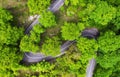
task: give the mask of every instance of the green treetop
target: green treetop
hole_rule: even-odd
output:
[[[28,7],[30,11],[31,14],[42,14],[43,12],[44,11],[48,9],[46,8],[48,8],[50,4],[50,0],[28,0]]]
[[[77,23],[79,24],[73,23],[71,23],[65,22],[63,26],[61,27],[62,37],[66,40],[75,40],[76,39],[81,35],[80,32],[85,28],[83,23]]]

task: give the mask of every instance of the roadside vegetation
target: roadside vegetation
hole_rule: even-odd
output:
[[[0,77],[55,77],[85,77],[86,73],[86,69],[88,65],[89,60],[93,58],[95,58],[97,64],[94,72],[93,77],[119,77],[120,75],[120,1],[118,0],[65,0],[65,1],[64,5],[60,8],[60,10],[54,13],[50,12],[52,11],[47,10],[53,1],[51,0],[4,0],[6,1],[1,1],[2,5],[0,5]],[[56,59],[55,62],[50,63],[43,60],[43,61],[36,64],[33,64],[29,66],[26,66],[19,63],[23,56],[24,52],[30,52],[32,51],[33,53],[40,52],[47,56],[50,55],[50,56],[54,56],[60,53],[60,46],[67,40],[71,41],[76,40],[76,43],[75,43],[71,46],[69,48],[66,53],[66,54],[61,57]],[[97,28],[100,32],[100,36],[96,39],[89,39],[81,36],[82,31],[87,28]],[[30,33],[25,35],[24,32],[28,26],[29,26],[32,21],[28,21],[29,16],[33,15],[40,15],[39,21],[40,23],[34,26]]]

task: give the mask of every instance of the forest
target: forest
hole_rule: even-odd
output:
[[[120,0],[1,0],[0,3],[0,77],[120,77]],[[38,62],[34,63],[25,63],[24,58],[25,54],[30,53],[34,54],[39,53],[43,53],[42,57],[48,56],[48,60],[44,59],[42,59]],[[88,66],[91,59],[95,59],[96,63],[92,76],[88,76],[86,71]],[[62,45],[68,41],[73,42],[68,48],[64,50],[63,55],[61,55],[62,50],[61,49]],[[32,27],[27,34],[25,32],[36,19],[36,16],[40,16],[36,24],[32,25]],[[64,1],[59,6],[55,5],[54,4],[60,1]],[[58,58],[53,58],[60,54]],[[93,34],[95,30],[97,34]],[[35,56],[39,56],[39,54]]]

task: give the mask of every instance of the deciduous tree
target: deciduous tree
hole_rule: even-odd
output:
[[[80,33],[84,28],[84,24],[82,23],[77,23],[79,24],[73,23],[71,23],[65,22],[63,26],[61,27],[62,37],[66,40],[74,40],[78,38],[81,34]]]

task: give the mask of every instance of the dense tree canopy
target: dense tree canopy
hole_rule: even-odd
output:
[[[90,58],[95,58],[96,56],[96,52],[98,49],[98,45],[96,41],[97,40],[92,39],[90,40],[86,38],[80,38],[77,40],[77,44],[78,50],[79,50],[81,54],[81,58],[83,59],[80,59],[84,61],[82,62],[88,62],[88,60],[92,59]]]
[[[0,38],[1,36],[0,41],[1,44],[6,44],[7,45],[12,44],[13,45],[17,43],[17,42],[23,34],[21,33],[23,32],[22,28],[12,27],[10,23],[8,22],[12,19],[12,15],[9,15],[11,14],[7,11],[1,8],[0,9],[0,15],[1,13],[0,20],[0,26],[1,24],[0,29]]]
[[[107,25],[114,17],[115,19],[116,13],[116,8],[110,5],[108,5],[108,3],[104,1],[97,1],[99,2],[95,2],[94,4],[92,3],[88,3],[87,6],[87,8],[83,10],[85,11],[80,11],[80,17],[82,17],[82,21],[86,21],[93,20],[95,23],[103,25]]]
[[[60,45],[59,38],[57,37],[52,37],[54,38],[49,39],[51,38],[47,38],[47,39],[43,45],[42,46],[41,52],[46,55],[49,56],[56,56],[60,54]]]
[[[24,52],[28,51],[27,52],[33,51],[31,52],[35,52],[39,51],[39,46],[38,46],[40,42],[40,34],[44,32],[44,30],[40,25],[36,25],[36,27],[35,25],[33,29],[30,33],[30,36],[26,35],[23,37],[20,43],[20,50]]]
[[[29,15],[40,15],[39,23],[38,25],[34,25],[33,29],[30,32],[30,34],[26,35],[23,34],[24,29],[15,25],[11,25],[16,21],[13,21],[14,16],[11,15],[9,11],[13,11],[13,8],[0,8],[0,68],[0,77],[30,77],[35,76],[46,77],[50,76],[51,77],[85,77],[86,73],[86,69],[88,65],[89,60],[93,58],[95,59],[97,63],[96,68],[94,72],[94,76],[92,77],[119,77],[120,75],[120,40],[120,0],[65,0],[65,3],[59,11],[53,13],[48,10],[48,7],[55,1],[59,1],[57,0],[27,0],[27,6],[29,10]],[[55,56],[59,54],[60,54],[60,52],[61,44],[65,42],[66,41],[74,41],[72,40],[76,41],[74,44],[69,47],[65,54],[59,58],[56,59],[56,62],[50,64],[50,63],[43,61],[34,65],[34,64],[28,67],[19,64],[19,62],[22,58],[24,52],[40,52],[46,56]],[[95,39],[89,39],[85,37],[82,36],[81,33],[84,29],[90,29],[93,28],[97,28],[100,32],[100,36]],[[92,33],[88,30],[89,34],[93,34],[94,32]],[[6,4],[8,3],[10,2],[6,2]],[[29,22],[30,24],[33,22]],[[9,1],[11,0],[6,0]]]
[[[66,40],[74,40],[78,38],[81,34],[80,33],[84,28],[84,24],[82,23],[77,23],[79,24],[73,23],[71,23],[65,22],[63,26],[61,27],[62,37]]]
[[[50,4],[50,0],[28,0],[28,6],[31,14],[42,14],[44,10],[45,11],[46,11]]]
[[[8,21],[12,21],[12,16],[9,12],[2,8],[0,8],[0,68],[1,66],[0,71],[1,69],[0,73],[0,77],[1,76],[11,77],[10,76],[14,77],[16,73],[17,69],[18,68],[14,68],[18,66],[18,62],[20,61],[18,61],[21,57],[22,56],[18,56],[22,54],[18,54],[19,48],[18,50],[19,41],[23,35],[23,29],[21,28],[17,28],[16,26],[12,26],[10,22]]]
[[[97,58],[97,62],[103,67],[105,68],[114,67],[115,64],[119,61],[120,61],[119,57],[120,55],[119,51],[118,50],[120,47],[120,40],[119,42],[120,36],[116,36],[114,32],[111,32],[109,31],[107,32],[102,36],[100,37],[98,43],[99,41],[99,52],[97,53],[99,53]]]
[[[41,14],[41,16],[39,20],[42,25],[46,28],[48,27],[55,26],[56,25],[56,21],[55,16],[52,12],[48,11],[49,12],[43,12],[45,13]]]

